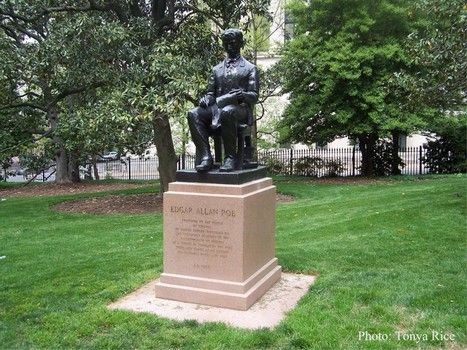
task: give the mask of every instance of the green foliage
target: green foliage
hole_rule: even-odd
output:
[[[267,52],[269,48],[269,37],[271,26],[271,21],[267,18],[263,16],[254,16],[251,20],[245,34],[246,45],[244,49],[244,56],[252,55],[253,56],[259,52]]]
[[[387,104],[392,102],[384,83],[393,72],[405,63],[405,56],[401,46],[402,39],[409,33],[408,20],[400,1],[369,2],[365,1],[355,1],[344,3],[337,1],[317,1],[310,4],[292,7],[294,16],[298,21],[296,31],[297,35],[286,48],[284,60],[285,90],[291,92],[291,104],[285,116],[284,126],[291,126],[290,132],[284,136],[295,141],[303,141],[309,143],[319,141],[323,142],[332,140],[335,136],[366,134],[388,128]]]
[[[249,1],[237,0],[205,0],[203,3],[208,7],[209,11],[216,20],[216,24],[225,29],[231,27],[239,27],[243,19],[247,18],[251,19],[256,15],[267,17],[269,16],[268,11],[270,0],[253,0]]]
[[[426,152],[425,156],[423,160],[430,173],[446,173],[467,172],[467,114],[464,113],[460,114],[445,116],[442,123],[434,127],[436,131],[436,139],[428,142],[425,146]]]
[[[394,161],[393,154],[393,147],[399,148],[397,144],[395,145],[391,142],[385,140],[381,140],[377,142],[375,149],[375,153],[374,172],[376,176],[385,176],[393,174],[393,169],[396,164],[397,168],[398,169],[403,168],[405,165],[403,161],[399,155],[397,155],[397,159]]]
[[[4,33],[0,30],[0,126],[0,162],[8,162],[14,156],[19,154],[25,149],[30,146],[34,139],[34,134],[42,131],[42,126],[40,118],[37,118],[42,114],[29,110],[28,112],[7,107],[22,98],[17,83],[19,78],[16,66],[22,62],[15,62],[15,58],[21,55],[21,51],[10,41]]]
[[[284,174],[288,173],[287,168],[287,164],[286,164],[282,161],[273,155],[272,155],[265,153],[259,160],[260,164],[266,166],[268,173],[274,175]]]
[[[201,93],[212,65],[221,58],[221,49],[212,30],[212,21],[221,28],[239,23],[244,16],[267,16],[268,0],[227,2],[217,1],[189,4],[183,1],[168,2],[118,1],[111,2],[95,1],[55,1],[41,0],[33,2],[17,0],[0,5],[0,52],[2,59],[0,66],[0,121],[9,127],[18,114],[24,116],[25,124],[17,123],[18,134],[0,141],[0,157],[7,158],[21,151],[17,146],[23,143],[29,148],[35,139],[34,134],[45,135],[54,140],[53,147],[71,158],[85,159],[109,149],[129,150],[140,153],[156,136],[168,140],[171,135],[171,128],[181,124],[182,132],[186,133],[185,112]],[[164,149],[158,149],[159,154],[170,154],[174,151],[171,137]],[[156,119],[162,116],[171,121],[156,127]],[[26,128],[36,124],[34,131]],[[33,119],[34,123],[27,122],[26,118]],[[173,166],[161,163],[162,167]]]
[[[419,15],[419,20],[415,28],[406,41],[406,49],[413,64],[411,70],[402,70],[394,79],[396,83],[402,85],[407,93],[407,99],[413,104],[428,106],[436,110],[457,110],[465,108],[465,99],[467,87],[465,78],[467,74],[467,48],[465,44],[467,40],[467,14],[464,0],[415,0],[414,9]]]
[[[340,159],[333,160],[325,159],[316,156],[312,157],[310,156],[306,156],[298,159],[294,161],[294,174],[297,175],[309,177],[316,177],[320,176],[329,177],[336,177],[344,172],[346,169],[343,163]]]
[[[294,174],[299,175],[310,177],[317,177],[320,171],[324,167],[324,163],[321,157],[312,157],[306,156],[308,157],[304,157],[297,159],[294,163]]]
[[[28,175],[33,176],[42,172],[42,171],[46,171],[54,167],[55,163],[53,151],[53,147],[50,146],[51,141],[44,138],[34,143],[34,148],[25,149],[19,158],[22,170],[24,171],[24,175]]]
[[[326,171],[325,176],[332,177],[336,177],[342,174],[346,169],[346,168],[342,160],[338,159],[336,160],[327,160],[325,165],[326,169]]]
[[[324,143],[332,141],[336,137],[348,136],[372,151],[364,154],[364,163],[371,162],[376,140],[389,135],[392,130],[409,133],[426,125],[419,110],[407,103],[404,97],[406,93],[400,86],[396,88],[389,83],[394,74],[411,65],[404,46],[405,40],[411,29],[411,24],[415,17],[406,1],[394,0],[373,1],[359,0],[344,2],[336,0],[319,0],[308,2],[298,0],[293,2],[290,9],[297,24],[295,30],[296,35],[286,47],[281,69],[285,82],[285,90],[290,93],[290,104],[287,108],[281,125],[282,139],[310,144],[315,142]]]

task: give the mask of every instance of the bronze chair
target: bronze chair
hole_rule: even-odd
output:
[[[252,157],[251,130],[251,126],[244,124],[239,124],[237,130],[237,159],[236,170],[240,170],[244,168],[244,165],[250,164]],[[214,159],[215,163],[222,163],[223,157],[223,150],[222,139],[220,131],[220,127],[215,129],[211,129],[211,135],[214,141]]]

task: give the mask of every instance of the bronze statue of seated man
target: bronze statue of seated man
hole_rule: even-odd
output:
[[[216,129],[220,127],[220,132],[224,148],[224,160],[219,171],[228,172],[235,170],[237,166],[237,129],[239,124],[245,124],[252,125],[253,119],[253,108],[258,99],[259,81],[256,67],[239,54],[244,44],[243,35],[239,29],[227,29],[222,34],[221,38],[227,56],[224,60],[214,67],[209,78],[207,93],[199,100],[199,106],[188,112],[188,122],[192,139],[196,147],[197,158],[195,167],[198,172],[209,171],[213,165],[213,159],[209,144],[209,135]]]

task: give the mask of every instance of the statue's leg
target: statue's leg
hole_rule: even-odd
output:
[[[235,169],[236,156],[237,152],[237,130],[239,122],[246,122],[247,118],[247,111],[246,107],[242,106],[229,105],[221,109],[220,114],[221,133],[224,147],[225,158],[224,163],[220,170],[223,171],[231,171]]]
[[[188,117],[188,123],[192,139],[196,147],[197,158],[196,163],[196,169],[202,171],[211,169],[212,163],[212,157],[209,144],[209,133],[208,131],[211,123],[212,115],[210,109],[206,109],[197,107],[188,112],[187,119]]]

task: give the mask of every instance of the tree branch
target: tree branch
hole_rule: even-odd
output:
[[[25,102],[21,103],[13,104],[1,107],[0,106],[0,110],[5,110],[18,108],[27,107],[35,109],[38,109],[44,112],[47,112],[47,109],[44,107],[36,104]]]
[[[51,13],[62,12],[75,12],[98,11],[105,11],[114,10],[119,18],[118,10],[119,4],[118,6],[117,2],[108,1],[106,5],[102,6],[97,4],[94,0],[89,0],[89,4],[85,6],[73,6],[67,5],[51,7],[44,7],[36,14],[30,17],[23,16],[11,11],[6,10],[0,7],[0,14],[6,15],[15,20],[19,20],[25,23],[31,23],[36,21],[40,18]]]
[[[48,107],[55,105],[58,102],[66,97],[71,95],[80,93],[89,90],[101,87],[106,85],[108,83],[105,81],[100,81],[91,84],[87,86],[81,86],[79,87],[66,89],[54,97],[52,101],[48,104]]]
[[[44,138],[49,136],[52,133],[53,129],[50,129],[46,131],[41,135],[37,137],[33,137],[32,140],[29,139],[21,142],[12,146],[5,148],[0,150],[0,153],[4,153],[7,151],[12,150],[28,143],[34,143]]]
[[[43,40],[42,39],[39,35],[32,33],[21,26],[17,24],[13,27],[9,25],[5,24],[0,24],[0,28],[1,26],[5,31],[6,32],[10,32],[15,33],[13,32],[17,31],[36,40],[37,42],[41,42]],[[11,34],[10,37],[12,37]]]
[[[2,28],[7,36],[8,36],[14,40],[17,47],[19,47],[21,43],[21,39],[20,38],[15,32],[13,29],[5,25],[1,24],[0,23],[0,28]]]
[[[21,95],[16,96],[19,98],[20,98],[28,96],[31,96],[39,98],[41,97],[40,95],[34,92],[27,92]]]
[[[197,13],[201,15],[206,17],[215,23],[219,28],[224,29],[224,24],[222,23],[216,18],[208,12],[200,9],[194,6],[189,5],[187,4],[183,4],[185,5],[176,6],[175,5],[174,10],[189,10],[195,13]]]
[[[0,14],[2,14],[11,18],[14,20],[20,20],[24,22],[29,22],[29,18],[19,15],[13,12],[8,11],[1,8],[0,9]]]

